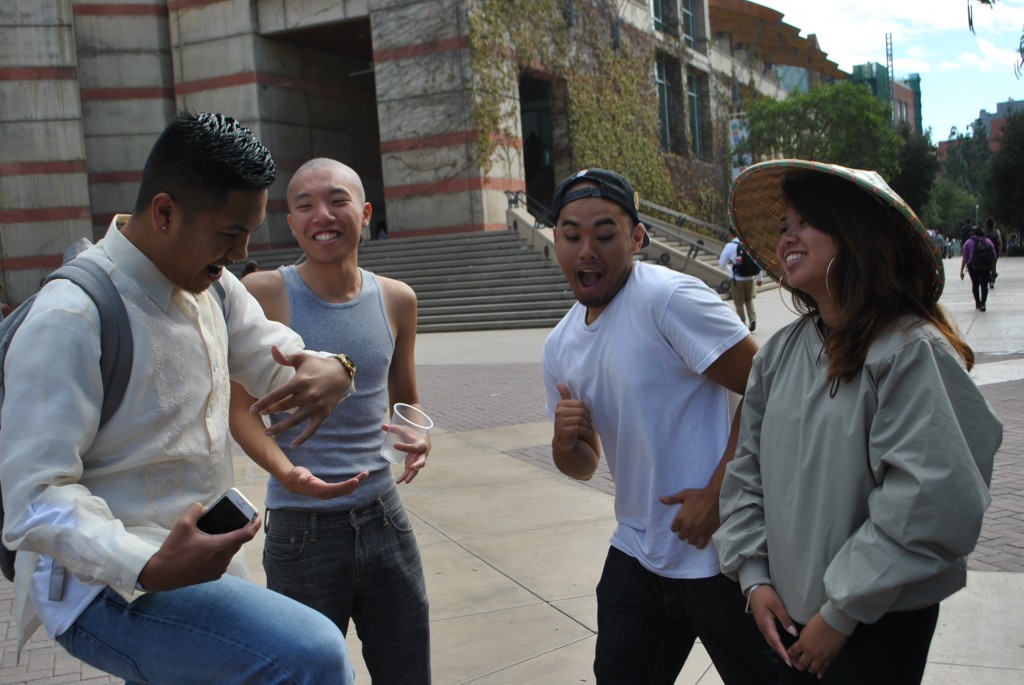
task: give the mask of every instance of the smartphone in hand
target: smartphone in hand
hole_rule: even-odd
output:
[[[204,513],[197,522],[197,527],[202,531],[209,534],[223,534],[243,527],[257,518],[258,512],[252,503],[236,488],[230,488],[211,506]]]

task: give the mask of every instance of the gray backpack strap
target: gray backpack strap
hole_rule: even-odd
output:
[[[102,428],[119,407],[125,395],[133,364],[133,344],[130,324],[123,300],[106,271],[95,262],[85,259],[74,259],[47,276],[46,282],[59,278],[70,280],[81,288],[93,301],[98,309],[100,320],[101,350],[100,366],[104,389],[100,421]]]

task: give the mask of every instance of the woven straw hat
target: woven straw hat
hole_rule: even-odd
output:
[[[730,217],[737,234],[752,256],[772,278],[789,288],[783,279],[785,271],[775,251],[780,235],[780,221],[787,205],[781,187],[790,174],[811,172],[837,176],[854,184],[874,200],[891,209],[887,214],[892,222],[891,227],[895,234],[909,240],[935,260],[936,298],[940,295],[944,284],[944,274],[940,251],[928,235],[927,230],[910,207],[889,187],[878,173],[811,161],[787,159],[762,162],[746,168],[735,180],[730,197]]]

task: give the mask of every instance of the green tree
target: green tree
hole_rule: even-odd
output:
[[[988,138],[982,121],[978,119],[971,126],[969,132],[959,133],[955,127],[951,130],[943,172],[945,177],[958,184],[969,193],[976,195],[980,194],[986,167],[991,155]]]
[[[923,136],[913,132],[908,123],[904,122],[900,127],[898,132],[904,142],[898,158],[899,171],[892,179],[890,185],[911,207],[916,213],[921,214],[931,194],[939,169],[937,151],[931,140],[930,130],[926,130]]]
[[[991,157],[985,175],[982,196],[986,214],[992,216],[1005,231],[1020,234],[1024,229],[1024,176],[1021,172],[1024,167],[1024,112],[1017,112],[1007,118],[998,141],[1000,147]]]
[[[737,150],[738,155],[749,154],[755,161],[790,157],[832,163],[855,168],[876,170],[889,180],[898,172],[898,156],[904,141],[890,127],[890,106],[873,96],[865,86],[846,82],[833,85],[820,85],[803,94],[794,94],[784,100],[758,99],[751,102],[747,110],[748,138]]]
[[[936,229],[946,237],[955,239],[959,237],[959,229],[965,218],[969,217],[973,220],[975,213],[975,207],[978,203],[978,197],[968,192],[957,184],[947,178],[942,177],[935,182],[931,195],[920,216],[922,220],[927,227]]]

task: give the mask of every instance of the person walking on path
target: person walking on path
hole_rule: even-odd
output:
[[[734,236],[724,247],[719,260],[719,265],[729,270],[731,277],[731,294],[736,311],[741,321],[745,324],[749,321],[749,331],[754,332],[756,328],[756,312],[753,300],[756,296],[758,287],[763,283],[760,267],[741,246],[739,239],[735,235],[735,230],[730,226],[730,233]]]
[[[755,357],[741,417],[742,429],[735,459],[728,465],[721,493],[722,525],[713,537],[725,574],[738,580],[764,638],[787,665],[781,668],[782,683],[915,685],[921,681],[941,602],[966,584],[966,558],[978,542],[996,450],[1001,443],[1002,425],[968,374],[975,356],[938,303],[944,280],[940,255],[912,210],[874,173],[803,160],[781,160],[750,166],[735,181],[731,201],[733,224],[770,275],[791,291],[800,317],[773,335]]]
[[[976,227],[971,238],[964,243],[960,272],[960,277],[963,281],[965,268],[967,269],[972,285],[972,292],[977,308],[982,312],[986,311],[991,272],[994,268],[996,261],[996,248],[990,240],[985,237],[981,227]]]
[[[699,636],[726,685],[753,685],[778,682],[772,653],[761,641],[755,624],[745,612],[737,583],[722,576],[710,537],[717,528],[720,480],[735,445],[737,425],[729,400],[743,393],[756,345],[748,330],[716,293],[694,277],[634,260],[634,253],[650,241],[637,213],[637,197],[628,181],[616,172],[588,168],[567,178],[556,188],[552,206],[556,257],[577,301],[549,335],[542,354],[548,413],[553,419],[552,459],[560,472],[582,481],[592,477],[600,460],[605,458],[615,485],[616,526],[597,590],[598,630],[594,668],[598,685],[674,683],[695,641]]]
[[[322,612],[345,634],[352,620],[362,643],[364,661],[375,685],[428,685],[431,681],[428,603],[422,564],[410,521],[403,507],[388,461],[380,453],[389,408],[398,402],[419,406],[415,369],[416,295],[407,284],[371,273],[358,267],[358,246],[362,229],[369,224],[372,209],[356,171],[334,160],[318,158],[301,165],[287,186],[288,223],[306,258],[301,264],[253,274],[242,280],[270,318],[292,327],[309,344],[350,351],[356,391],[327,420],[315,436],[300,447],[290,445],[293,435],[283,432],[275,442],[264,435],[262,422],[246,410],[253,400],[240,387],[233,388],[232,429],[241,447],[269,473],[264,564],[268,587]],[[425,466],[430,448],[429,435],[397,448],[407,453],[398,483],[411,483]]]
[[[1005,243],[1001,232],[995,226],[993,218],[988,218],[986,222],[985,237],[988,238],[995,248],[995,257],[990,274],[990,288],[994,289],[997,276],[998,276],[997,269],[998,261],[1005,252]]]

